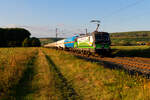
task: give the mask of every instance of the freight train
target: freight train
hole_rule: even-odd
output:
[[[111,41],[110,38],[109,33],[105,32],[101,32],[95,31],[91,34],[80,35],[76,35],[72,37],[65,39],[52,43],[45,45],[43,46],[46,47],[51,47],[61,49],[77,52],[89,54],[105,54],[110,53],[111,49],[110,48]]]

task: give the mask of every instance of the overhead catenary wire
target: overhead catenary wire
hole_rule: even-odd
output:
[[[125,10],[137,5],[143,2],[144,1],[146,0],[138,0],[134,2],[123,7],[118,9],[115,11],[111,12],[111,13],[106,15],[100,18],[103,19],[108,18],[113,16]]]

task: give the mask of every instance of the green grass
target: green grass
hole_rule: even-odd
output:
[[[50,65],[48,63],[46,58],[41,49],[38,49],[39,53],[38,53],[34,63],[31,67],[33,69],[31,70],[33,73],[31,73],[32,76],[25,81],[28,82],[28,86],[24,81],[22,85],[27,85],[25,86],[24,86],[26,90],[23,90],[27,93],[21,94],[21,96],[20,100],[24,99],[27,100],[61,100],[61,95],[60,91],[57,90],[55,86],[54,77],[52,73],[51,72]],[[28,74],[30,74],[29,72],[31,72],[29,71]],[[28,76],[30,75],[25,75]]]
[[[42,48],[1,48],[0,51],[0,80],[0,100],[12,100],[10,99],[19,100],[150,100],[149,92],[150,94],[150,81],[141,76],[135,75],[130,75],[124,71],[116,69],[106,68],[100,63],[87,61],[72,55],[70,53],[62,51],[58,51],[50,49]],[[115,50],[118,49],[128,51],[137,50],[141,49],[142,50],[146,50],[150,47],[111,47]]]
[[[134,38],[130,37],[111,37],[112,46],[113,45],[117,45],[115,46],[120,45],[120,46],[123,45],[133,45],[131,46],[141,45],[141,43],[147,44],[147,46],[150,40],[150,37],[142,37],[144,38],[140,37],[142,38],[132,37]]]
[[[149,57],[150,53],[150,46],[113,46],[111,47],[112,51],[112,54],[116,56],[132,57],[148,57],[149,59],[150,55]]]
[[[0,48],[0,54],[1,52],[0,57],[0,99],[5,100],[7,98],[11,98],[12,96],[16,91],[16,90],[12,88],[16,88],[14,87],[19,84],[20,79],[22,79],[23,75],[26,70],[29,63],[32,58],[33,57],[35,56],[35,52],[36,52],[35,48],[5,48]]]
[[[150,99],[149,93],[150,93],[147,83],[148,85],[149,83],[150,82],[140,76],[132,75],[134,76],[132,76],[121,70],[117,70],[106,68],[105,68],[99,63],[92,62],[88,62],[82,59],[78,59],[77,57],[70,55],[67,53],[59,51],[51,50],[47,49],[46,52],[51,59],[57,67],[57,69],[59,69],[64,77],[66,78],[68,83],[71,84],[71,85],[79,96],[81,98],[85,100],[135,100]]]
[[[128,37],[141,38],[150,37],[150,31],[133,31],[129,32],[122,32],[112,33],[110,34],[112,38],[113,37],[123,37],[130,38]]]

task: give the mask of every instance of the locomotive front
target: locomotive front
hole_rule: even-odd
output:
[[[93,40],[93,45],[95,49],[96,52],[99,53],[105,53],[110,51],[110,45],[111,43],[109,33],[105,32],[100,32],[96,31],[92,33],[92,35],[94,42]]]

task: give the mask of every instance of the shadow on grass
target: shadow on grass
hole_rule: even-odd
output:
[[[50,68],[52,72],[54,78],[55,84],[56,89],[57,89],[61,92],[62,100],[81,100],[81,99],[74,89],[73,89],[72,85],[70,85],[67,81],[67,80],[62,74],[58,68],[54,63],[49,56],[45,55],[47,59],[50,66]]]
[[[90,58],[78,56],[76,56],[77,58],[92,62],[98,63],[98,64],[103,66],[105,68],[118,70],[122,70],[126,72],[127,74],[134,75],[140,75],[147,78],[148,80],[150,78],[150,74],[149,71],[148,71],[141,69],[136,68],[132,69],[131,69],[126,66],[125,66],[118,64],[113,63],[106,61],[98,60]]]
[[[148,49],[143,49],[139,50],[141,49],[136,50],[132,49],[134,50],[122,50],[116,49],[112,49],[113,56],[118,57],[141,57],[150,58],[150,48]]]
[[[26,67],[27,67],[23,74],[23,75],[18,84],[12,88],[12,92],[13,93],[9,94],[8,100],[33,100],[30,98],[26,98],[27,95],[31,93],[34,93],[35,90],[32,90],[30,84],[33,79],[34,73],[34,68],[33,67],[36,57],[33,57],[29,62]]]

